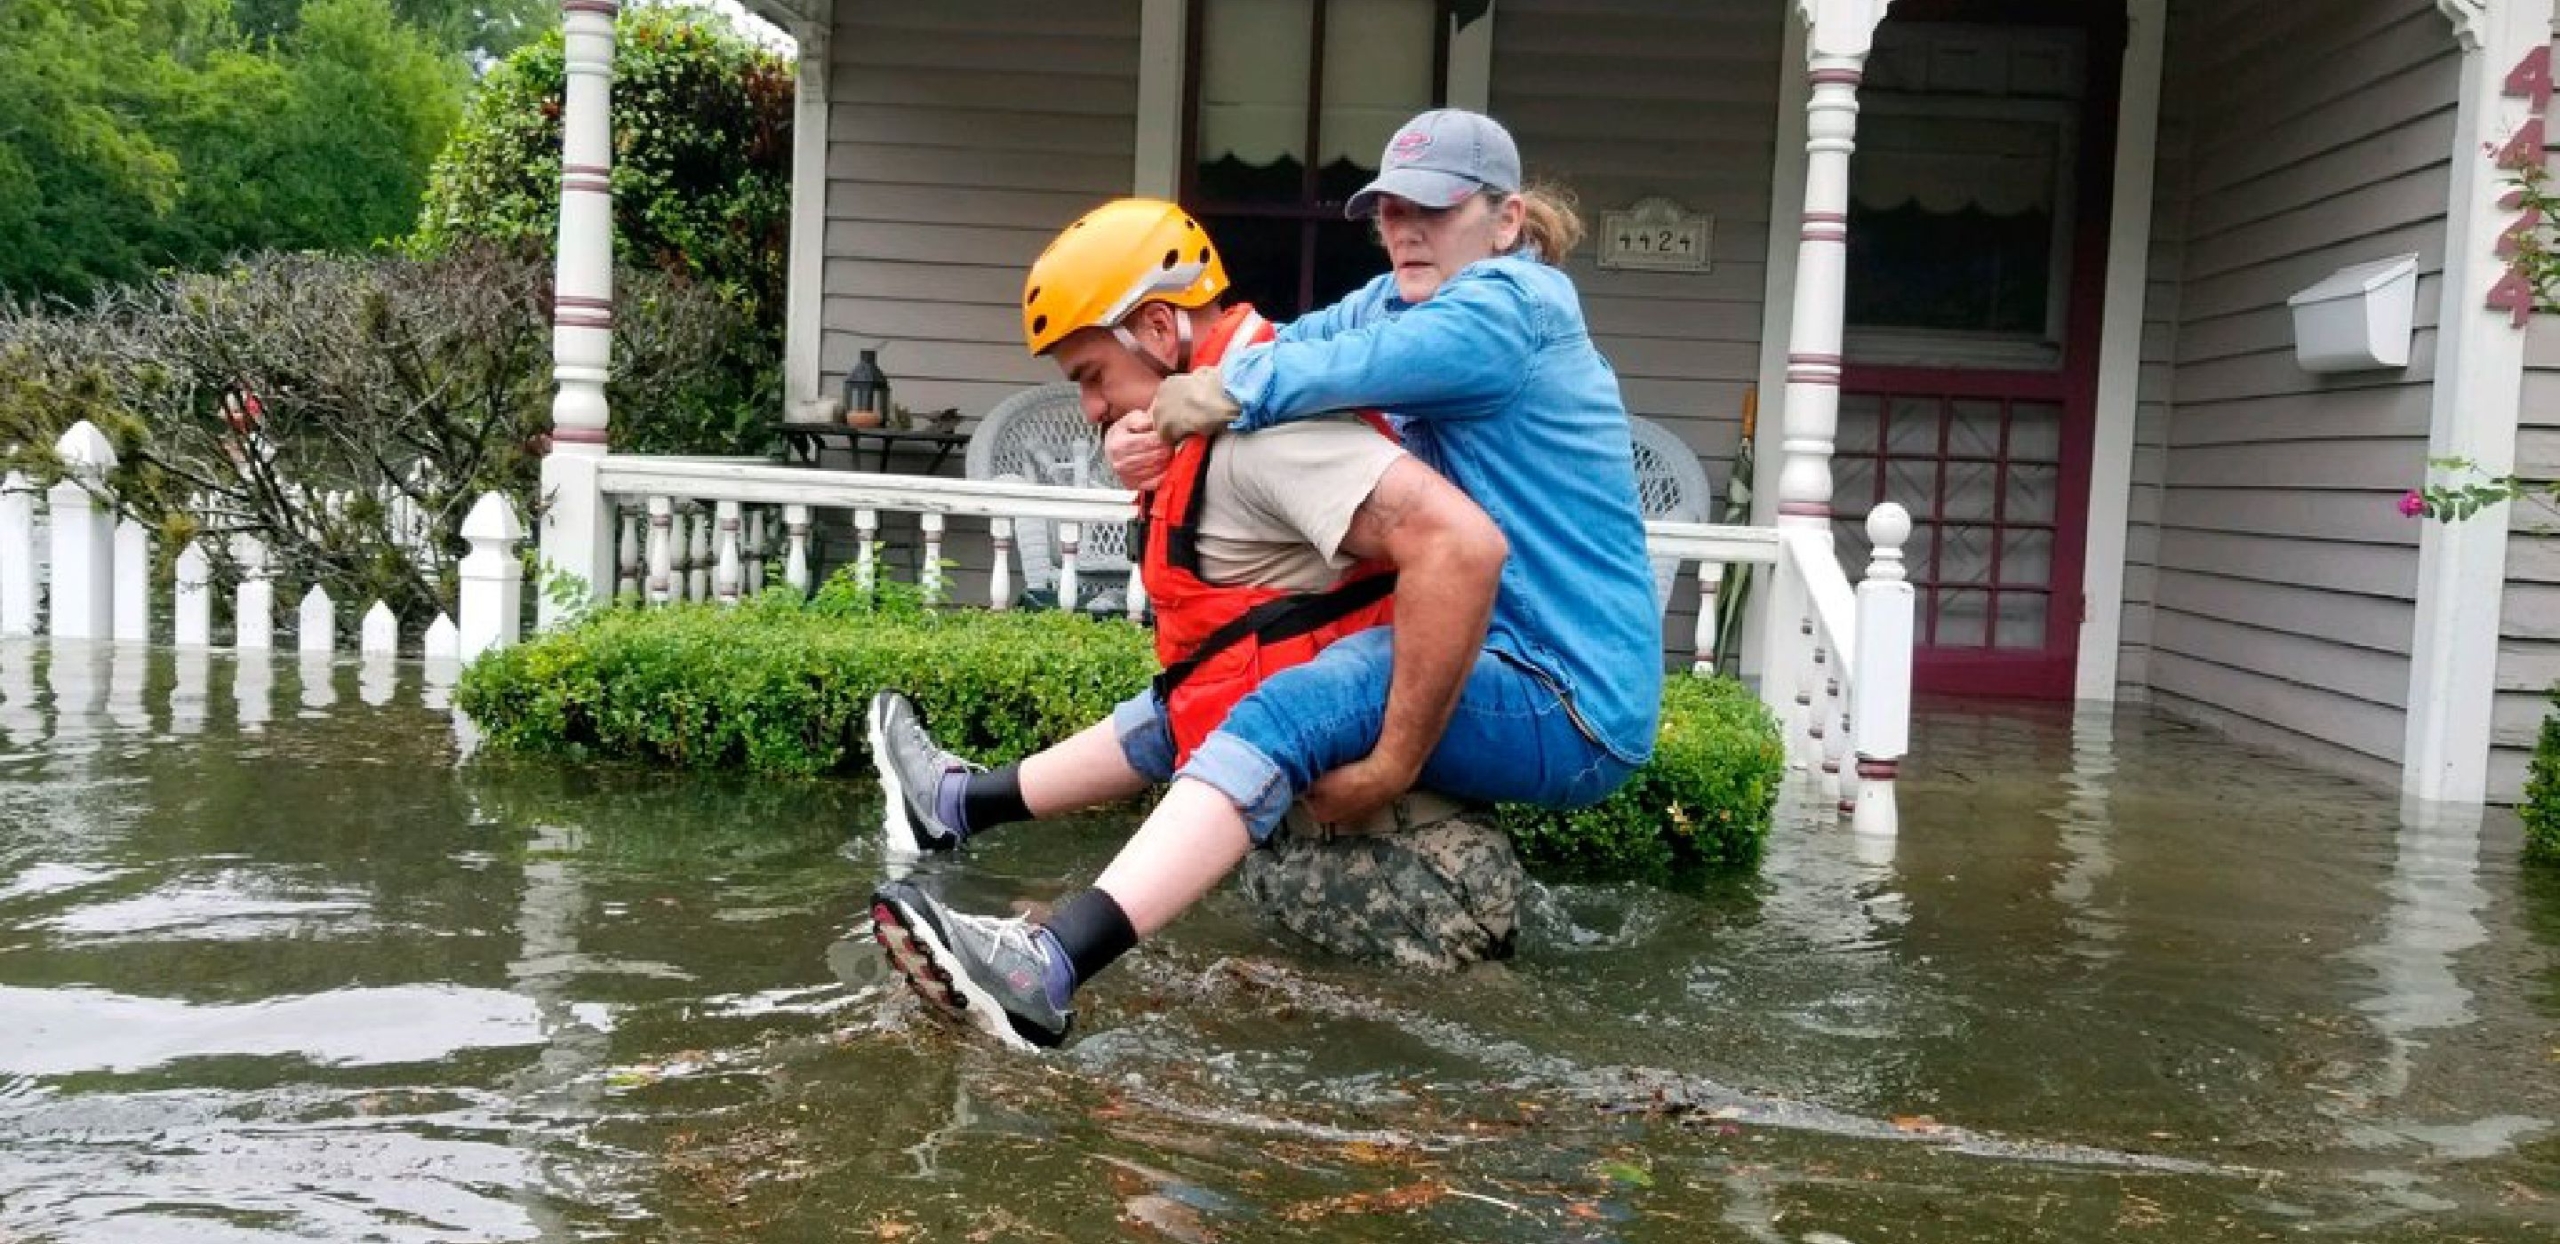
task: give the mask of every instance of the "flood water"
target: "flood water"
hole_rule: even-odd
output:
[[[1766,866],[1751,879],[1542,888],[1517,961],[1446,979],[1399,976],[1299,949],[1224,893],[1089,991],[1080,1039],[1053,1057],[1012,1056],[954,1034],[892,986],[866,925],[878,794],[865,783],[782,785],[469,762],[426,670],[37,646],[0,643],[0,1241],[1461,1239],[1658,1241],[2551,1240],[2560,1221],[2560,876],[2518,869],[2514,818],[2405,810],[2390,796],[2238,749],[2151,713],[1941,706],[1923,715],[1897,843],[1865,845],[1793,794]],[[1129,821],[1113,816],[1006,832],[925,873],[966,907],[1051,898],[1091,878]]]

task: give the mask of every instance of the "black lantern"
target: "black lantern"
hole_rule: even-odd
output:
[[[883,427],[891,423],[892,403],[889,381],[877,364],[877,349],[861,349],[856,365],[846,375],[843,382],[845,422],[854,427]]]

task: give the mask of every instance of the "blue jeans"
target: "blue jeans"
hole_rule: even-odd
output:
[[[1125,757],[1137,772],[1158,783],[1179,776],[1202,781],[1226,795],[1244,816],[1254,843],[1264,843],[1291,803],[1320,775],[1369,755],[1380,737],[1392,663],[1392,630],[1381,626],[1331,644],[1307,663],[1280,672],[1247,696],[1177,772],[1170,726],[1152,692],[1143,692],[1115,709],[1112,720]],[[1481,651],[1442,739],[1426,762],[1416,785],[1460,800],[1516,802],[1568,808],[1595,803],[1619,787],[1635,767],[1591,741],[1573,719],[1572,710],[1544,676],[1507,658]]]

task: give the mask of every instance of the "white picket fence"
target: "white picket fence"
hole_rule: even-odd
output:
[[[117,520],[105,482],[117,459],[103,434],[83,420],[64,433],[55,446],[66,478],[42,490],[17,471],[0,480],[0,638],[46,635],[59,639],[152,642],[154,548],[150,531],[131,518]],[[517,550],[527,536],[525,526],[505,497],[492,492],[478,499],[462,526],[471,551],[461,560],[457,617],[440,614],[419,638],[419,650],[430,659],[468,660],[485,650],[514,642],[522,632],[523,572]],[[277,604],[268,548],[254,536],[235,535],[227,549],[241,573],[233,598],[233,648],[243,653],[275,648]],[[193,541],[172,561],[170,642],[186,649],[214,644],[212,557]],[[294,607],[296,649],[305,653],[330,653],[339,648],[340,605],[315,585]],[[376,600],[358,614],[357,651],[392,655],[403,648],[397,618],[387,605]],[[421,559],[441,557],[424,517],[402,497],[385,501],[397,543]],[[312,493],[308,513],[341,517],[352,494]]]

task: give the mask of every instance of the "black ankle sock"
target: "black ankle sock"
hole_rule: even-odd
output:
[[[986,772],[970,773],[966,778],[961,797],[961,816],[966,831],[973,832],[1001,824],[1030,819],[1032,815],[1020,795],[1019,764],[1011,764]]]
[[[1091,978],[1136,945],[1137,933],[1121,907],[1109,894],[1098,889],[1086,889],[1055,905],[1044,925],[1066,954],[1079,984]]]

